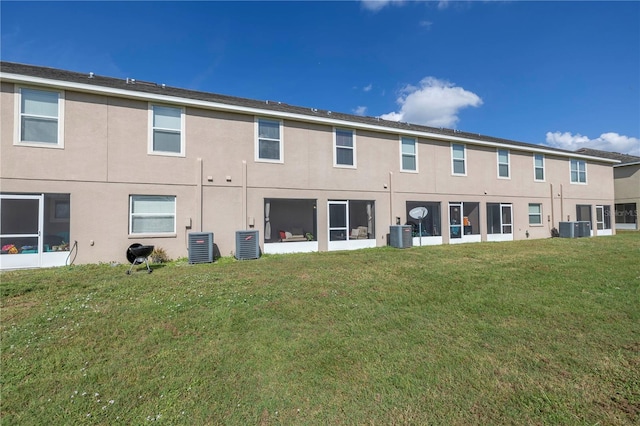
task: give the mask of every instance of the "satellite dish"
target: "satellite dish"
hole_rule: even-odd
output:
[[[426,217],[428,213],[428,209],[425,207],[417,207],[411,210],[410,210],[409,214],[412,218],[416,219],[421,220]]]

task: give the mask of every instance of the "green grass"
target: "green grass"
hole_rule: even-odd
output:
[[[627,232],[611,237],[580,239],[556,239],[399,249],[381,248],[356,251],[263,257],[258,260],[241,262],[226,258],[212,264],[189,265],[183,260],[156,267],[153,274],[139,272],[127,277],[128,265],[90,265],[1,273],[1,424],[221,424],[258,425],[293,424],[440,424],[444,425],[491,424],[633,424],[640,421],[640,233]]]

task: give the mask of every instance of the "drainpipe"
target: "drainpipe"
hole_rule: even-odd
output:
[[[564,203],[563,190],[563,186],[564,185],[560,184],[560,199],[561,217],[561,221],[564,220]]]
[[[550,183],[550,189],[551,209],[551,224],[550,224],[552,228],[555,226],[555,222],[554,203],[554,197],[553,184]]]
[[[198,231],[202,233],[203,227],[203,187],[202,180],[203,166],[203,162],[202,158],[197,158],[196,163],[196,209],[195,226]]]
[[[243,225],[243,229],[248,229],[247,220],[247,164],[246,160],[242,160],[242,209]]]
[[[389,208],[389,213],[390,225],[394,225],[393,204],[394,195],[393,190],[393,172],[389,171],[389,203],[390,201]]]

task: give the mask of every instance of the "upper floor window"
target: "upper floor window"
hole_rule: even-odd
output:
[[[497,153],[498,161],[498,177],[503,178],[509,178],[510,176],[509,153],[509,151],[505,149],[498,149]]]
[[[174,234],[176,231],[176,196],[144,195],[130,195],[129,234]]]
[[[417,171],[417,146],[415,138],[401,137],[401,170],[406,171]]]
[[[537,181],[544,181],[545,179],[544,162],[544,155],[542,154],[535,154],[534,157],[534,179]]]
[[[18,88],[19,102],[16,103],[19,113],[15,115],[20,118],[17,127],[16,142],[22,144],[36,144],[39,146],[45,146],[61,148],[64,146],[62,137],[63,133],[62,107],[63,105],[63,93],[54,91],[43,90],[28,88]]]
[[[571,183],[587,183],[586,164],[585,160],[580,160],[572,159],[570,164]]]
[[[184,141],[184,112],[183,108],[155,105],[150,105],[150,128],[149,153],[175,155],[184,156],[185,152]]]
[[[466,175],[466,163],[465,159],[466,153],[465,145],[461,144],[451,144],[452,152],[452,171],[454,175]]]
[[[283,162],[282,130],[282,121],[263,119],[256,119],[256,161]]]
[[[356,167],[356,161],[355,150],[356,148],[354,131],[346,129],[335,129],[334,136],[334,166],[352,167]]]

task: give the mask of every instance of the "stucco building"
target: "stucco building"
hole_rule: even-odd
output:
[[[235,232],[250,229],[258,230],[263,253],[344,250],[387,245],[388,225],[412,223],[415,245],[442,244],[549,237],[561,220],[590,220],[593,235],[612,235],[610,213],[614,203],[613,166],[616,160],[481,135],[309,108],[180,89],[133,79],[121,79],[2,61],[0,65],[1,91],[0,171],[2,268],[61,265],[73,258],[76,263],[124,261],[126,249],[135,242],[164,248],[172,258],[187,256],[188,234],[197,231],[212,232],[223,257],[235,252]],[[419,224],[407,214],[414,207],[426,207],[428,214]]]

